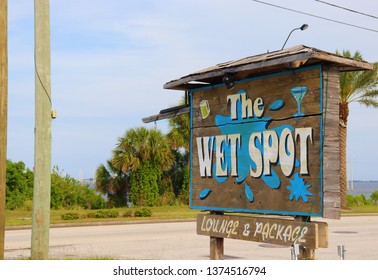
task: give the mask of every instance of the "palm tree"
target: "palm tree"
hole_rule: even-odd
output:
[[[378,78],[377,73],[378,63],[374,63],[375,69],[370,71],[348,72],[344,72],[340,73],[340,98],[339,107],[340,121],[339,125],[340,143],[340,180],[341,202],[341,208],[343,209],[347,208],[346,202],[347,192],[347,166],[346,153],[347,131],[347,126],[349,114],[349,104],[353,102],[357,102],[368,107],[378,108],[378,103],[377,99],[378,95]],[[361,54],[357,51],[352,55],[349,50],[344,50],[342,54],[336,51],[336,55],[341,55],[347,58],[352,58],[358,60],[363,60]]]
[[[174,149],[178,149],[183,148],[187,151],[189,150],[190,140],[190,127],[189,114],[184,114],[182,115],[176,116],[169,119],[169,125],[171,129],[168,134],[168,136]]]
[[[163,186],[161,181],[162,172],[170,169],[174,161],[171,149],[171,145],[166,136],[156,129],[148,129],[144,127],[127,130],[124,136],[118,139],[118,144],[113,151],[112,165],[126,174],[130,174],[130,200],[136,205],[150,206],[154,205],[159,194],[159,187]]]
[[[145,161],[159,165],[163,171],[168,170],[173,163],[173,157],[171,153],[169,141],[167,139],[159,130],[155,129],[148,130],[146,127],[141,127],[134,129],[127,130],[124,136],[118,139],[118,144],[114,150],[112,163],[114,167],[119,168],[122,172],[126,173],[137,170]]]
[[[107,197],[109,202],[113,206],[119,207],[124,206],[128,204],[128,196],[130,188],[128,174],[123,173],[122,171],[114,167],[111,161],[107,161],[107,168],[102,164],[96,169],[95,188],[96,190]]]
[[[172,168],[168,173],[168,175],[171,179],[173,186],[174,191],[181,201],[185,203],[189,203],[189,177],[190,173],[189,168],[189,157],[190,135],[190,119],[189,114],[181,114],[183,115],[176,116],[169,119],[170,130],[168,133],[168,137],[171,142],[172,149],[175,156],[175,163]],[[183,105],[185,102],[184,98],[179,105]]]

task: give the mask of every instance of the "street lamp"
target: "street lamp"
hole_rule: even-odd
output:
[[[301,27],[297,28],[295,28],[291,31],[286,39],[286,40],[281,49],[282,50],[285,46],[288,40],[292,33],[296,30],[302,30],[302,31],[308,28],[308,25],[307,24],[303,24]]]

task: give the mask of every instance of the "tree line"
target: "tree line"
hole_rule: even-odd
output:
[[[58,167],[54,167],[51,176],[51,203],[50,205],[52,209],[71,209],[75,208],[92,209],[100,209],[106,207],[106,202],[104,198],[92,188],[85,184],[82,184],[78,181],[68,175],[63,175]],[[22,161],[14,162],[7,160],[6,179],[6,209],[11,210],[32,210],[34,174]]]
[[[362,194],[357,195],[355,196],[347,194],[347,206],[349,207],[353,207],[365,205],[377,205],[378,203],[378,190],[375,190],[370,196],[370,198],[366,198],[366,196]]]
[[[188,204],[189,198],[189,115],[181,115],[169,119],[169,124],[170,130],[166,135],[157,129],[148,129],[144,127],[140,127],[127,130],[123,136],[119,138],[116,147],[112,152],[112,157],[107,161],[106,165],[102,164],[97,168],[95,182],[96,190],[107,197],[108,204],[113,207],[132,206],[148,206],[171,205],[183,203]]]
[[[149,206],[183,204],[188,204],[189,192],[189,115],[181,115],[169,120],[170,131],[166,134],[157,129],[148,129],[144,127],[135,128],[127,130],[123,136],[119,138],[115,148],[112,152],[112,157],[107,161],[106,165],[102,164],[96,169],[95,188],[90,187],[63,173],[57,166],[53,168],[51,176],[51,209],[98,209],[129,206]],[[28,210],[32,209],[34,174],[22,161],[14,162],[7,160],[6,181],[6,208],[10,210],[21,209]]]

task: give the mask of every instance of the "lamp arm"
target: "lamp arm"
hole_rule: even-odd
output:
[[[282,50],[285,46],[289,38],[294,31],[297,30],[302,29],[300,28],[296,28],[292,30],[287,37],[281,49]]]

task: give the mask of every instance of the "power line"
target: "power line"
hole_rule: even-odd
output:
[[[368,14],[361,12],[351,9],[344,7],[334,4],[324,1],[319,0],[315,0],[315,1],[328,5],[341,9],[343,9],[347,11],[355,13],[366,16],[371,17],[377,19],[378,19],[378,17],[373,15]]]
[[[378,30],[367,28],[360,26],[348,23],[335,20],[312,14],[289,8],[273,4],[258,0],[250,0],[252,1],[270,6],[293,12],[321,19],[328,21],[345,25],[361,29],[373,32],[378,33]]]

